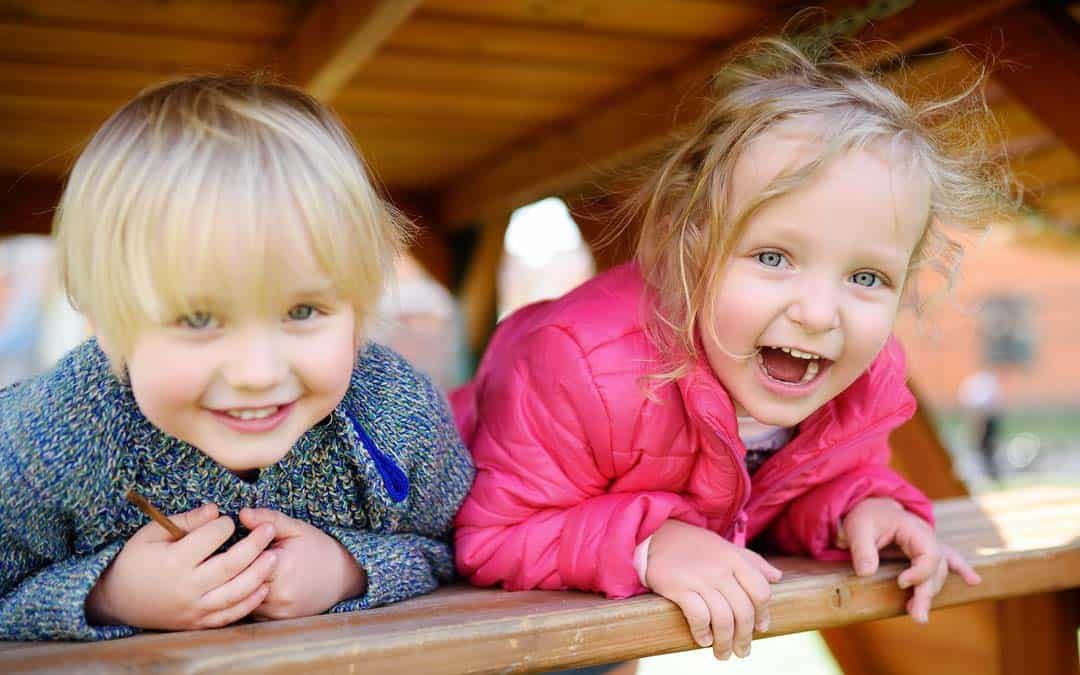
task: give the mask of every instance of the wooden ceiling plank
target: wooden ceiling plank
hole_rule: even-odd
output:
[[[701,41],[662,40],[603,34],[571,33],[553,28],[522,27],[511,24],[490,24],[429,15],[421,11],[391,36],[387,47],[408,49],[429,54],[437,57],[442,54],[564,66],[585,69],[589,68],[641,73],[673,64],[696,52],[703,45]]]
[[[123,100],[131,97],[143,88],[168,77],[170,73],[165,70],[142,70],[135,68],[108,68],[59,64],[31,64],[0,61],[0,93],[28,96],[75,98],[86,100]]]
[[[1075,153],[1080,153],[1080,26],[1065,12],[1046,7],[1028,6],[1014,8],[989,21],[961,33],[959,37],[965,41],[1002,46],[998,59],[1004,63],[996,74],[997,80]]]
[[[350,88],[392,84],[423,88],[427,90],[471,94],[478,93],[555,98],[594,97],[610,93],[626,85],[629,75],[610,70],[571,68],[567,66],[517,62],[486,58],[470,58],[459,55],[445,55],[435,56],[410,50],[395,49],[382,51],[349,84]]]
[[[285,65],[285,74],[321,101],[330,101],[413,12],[422,0],[381,0],[361,3],[344,0],[324,0],[309,13],[288,47],[276,59]]]
[[[1000,126],[1003,137],[1007,139],[1031,137],[1047,133],[1048,129],[1043,123],[1021,100],[1011,99],[993,106],[992,111],[995,119]]]
[[[672,73],[656,74],[583,117],[546,128],[504,149],[444,192],[439,209],[446,224],[457,225],[533,201],[547,195],[572,190],[590,178],[641,158],[666,143],[670,134],[700,114],[703,102],[699,94],[728,54],[728,48],[720,46],[695,55],[687,64]],[[879,60],[927,46],[966,26],[976,24],[1022,0],[959,0],[951,3],[920,3],[875,25],[869,38],[874,39],[867,57]]]
[[[248,69],[263,54],[264,46],[258,42],[165,35],[142,34],[125,32],[13,23],[0,21],[0,61],[25,62],[29,68],[41,64],[64,64],[76,66],[97,66],[146,69],[176,74],[188,72]]]
[[[1036,206],[1052,219],[1069,224],[1080,224],[1080,183],[1060,187],[1048,191],[1037,199]]]
[[[78,98],[69,98],[28,95],[15,95],[0,91],[0,118],[16,132],[25,121],[35,123],[45,121],[69,121],[81,124],[99,125],[124,103],[124,99],[90,101]]]
[[[622,2],[609,2],[553,0],[473,0],[467,3],[456,0],[428,0],[423,8],[428,12],[475,20],[496,20],[524,24],[533,24],[598,31],[627,33],[681,39],[722,39],[742,30],[749,24],[765,20],[775,2],[719,2],[703,0],[682,0],[678,2],[657,3],[652,0],[626,0]]]
[[[1080,182],[1080,157],[1058,142],[1054,145],[1042,150],[1022,155],[1013,155],[1010,162],[1013,172],[1022,183],[1029,196],[1036,199],[1047,191],[1064,184]]]
[[[61,181],[54,176],[31,176],[18,172],[0,173],[0,236],[20,234],[47,234],[51,228],[52,215],[58,201],[62,186]]]
[[[571,113],[576,107],[575,102],[550,98],[523,98],[473,94],[469,95],[395,87],[382,88],[368,87],[342,91],[333,106],[344,115],[377,112],[395,112],[422,119],[426,117],[458,117],[480,119],[507,119],[537,122],[544,121]]]
[[[245,0],[241,2],[221,2],[217,0],[185,0],[181,2],[139,2],[136,9],[132,3],[113,0],[5,0],[0,7],[0,20],[28,23],[51,24],[65,24],[90,28],[133,29],[143,32],[153,31],[162,33],[212,36],[216,35],[242,39],[275,40],[281,37],[298,17],[297,4],[275,0]]]

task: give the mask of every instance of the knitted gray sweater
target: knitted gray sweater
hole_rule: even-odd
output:
[[[474,471],[442,395],[399,355],[372,343],[361,352],[345,397],[326,420],[307,432],[281,461],[260,471],[256,481],[245,482],[193,447],[158,430],[139,411],[130,388],[110,373],[106,357],[93,339],[71,352],[49,374],[0,390],[0,638],[11,640],[58,639],[94,640],[127,636],[137,631],[129,626],[96,626],[88,623],[83,605],[90,590],[129,537],[148,520],[123,497],[134,486],[164,513],[178,513],[211,501],[234,518],[242,507],[266,507],[308,522],[339,540],[369,575],[366,595],[337,604],[330,612],[370,608],[428,592],[453,575],[453,556],[449,545],[452,520],[471,483]]]

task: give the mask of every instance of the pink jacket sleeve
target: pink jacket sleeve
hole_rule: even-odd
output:
[[[469,445],[478,471],[473,487],[457,517],[455,539],[458,570],[476,585],[501,585],[510,590],[572,588],[623,597],[645,592],[633,567],[633,549],[670,517],[702,526],[706,520],[683,496],[663,491],[608,493],[608,486],[614,481],[611,440],[613,420],[581,349],[571,335],[557,327],[545,327],[503,348],[513,352],[495,355],[474,384],[475,425]]]
[[[841,519],[857,504],[870,497],[887,497],[895,499],[906,509],[934,525],[931,501],[926,496],[887,466],[889,452],[886,433],[875,442],[869,445],[858,465],[836,477],[812,488],[795,499],[776,520],[767,534],[775,545],[785,553],[804,555],[823,560],[845,560],[851,557],[847,550],[837,548],[834,544]]]

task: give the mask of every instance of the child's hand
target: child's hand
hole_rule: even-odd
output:
[[[895,500],[887,498],[869,498],[856,505],[844,518],[838,531],[837,546],[850,549],[855,571],[860,577],[875,573],[879,563],[878,550],[894,543],[911,562],[911,566],[897,577],[901,588],[915,587],[912,597],[907,604],[907,611],[912,618],[921,623],[927,622],[932,598],[941,590],[950,569],[958,573],[967,584],[972,585],[980,584],[981,578],[961,556],[949,547],[939,543],[932,528],[926,521],[907,511]]]
[[[278,557],[278,563],[270,581],[270,592],[254,613],[256,619],[282,619],[318,615],[341,601],[362,595],[366,589],[366,575],[354,558],[337,540],[315,527],[270,509],[242,509],[239,515],[242,524],[252,530],[266,524],[273,525],[277,534],[271,549]]]
[[[712,645],[716,659],[728,659],[732,652],[741,657],[749,656],[753,630],[766,631],[769,624],[768,603],[771,597],[769,583],[779,581],[782,573],[756,553],[732,544],[713,532],[678,521],[669,520],[652,535],[646,571],[648,586],[657,593],[675,602],[685,615],[694,639],[702,646]]]
[[[172,520],[190,533],[177,542],[159,525],[152,522],[139,529],[128,541],[88,595],[85,606],[88,619],[96,625],[125,624],[148,629],[182,630],[218,627],[232,623],[250,614],[265,598],[269,590],[268,580],[274,568],[276,553],[263,550],[274,540],[274,528],[270,525],[257,529],[222,554],[213,554],[234,533],[235,525],[230,517],[219,517],[216,505],[209,504],[194,510],[172,516]]]

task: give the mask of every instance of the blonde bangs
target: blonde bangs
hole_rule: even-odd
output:
[[[128,352],[141,328],[166,323],[215,301],[266,307],[279,304],[292,259],[307,253],[357,314],[358,328],[373,309],[395,258],[409,234],[408,224],[378,197],[346,132],[330,113],[295,89],[244,81],[200,77],[146,92],[119,112],[99,131],[72,171],[55,222],[66,286],[74,304],[90,317],[114,361]]]

